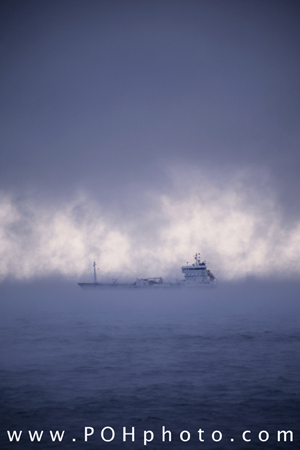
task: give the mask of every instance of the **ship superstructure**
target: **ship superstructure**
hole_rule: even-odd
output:
[[[205,261],[201,262],[200,253],[196,253],[194,257],[195,261],[194,263],[190,265],[187,262],[187,265],[181,267],[182,272],[186,278],[181,282],[188,286],[207,285],[212,285],[216,283],[216,280],[214,276],[211,271],[207,269],[206,263]]]
[[[211,287],[216,286],[216,279],[212,273],[207,268],[206,262],[200,260],[200,253],[196,253],[194,257],[195,262],[192,264],[188,264],[181,267],[182,272],[184,275],[184,279],[173,282],[165,282],[162,277],[142,278],[137,278],[135,282],[131,283],[118,283],[118,279],[114,279],[111,283],[99,282],[97,281],[96,268],[96,262],[93,263],[94,273],[94,283],[77,283],[82,289],[99,288],[165,288],[196,287]]]

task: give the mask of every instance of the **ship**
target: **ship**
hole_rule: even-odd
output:
[[[113,279],[111,283],[99,282],[97,281],[96,262],[93,263],[94,273],[94,281],[91,283],[77,283],[83,289],[100,289],[111,288],[115,289],[122,288],[134,288],[132,289],[147,288],[153,289],[162,288],[192,288],[211,287],[215,287],[217,283],[216,278],[208,268],[205,261],[201,262],[200,253],[196,253],[194,257],[195,262],[191,264],[188,263],[180,268],[184,275],[184,279],[173,282],[164,281],[162,277],[138,278],[133,283],[119,283],[117,279]]]

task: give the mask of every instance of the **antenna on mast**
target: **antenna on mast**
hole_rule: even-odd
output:
[[[97,283],[96,266],[95,260],[93,264],[94,270],[94,283]]]

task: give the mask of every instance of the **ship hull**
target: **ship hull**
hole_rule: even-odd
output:
[[[115,289],[120,288],[134,288],[136,287],[132,284],[127,283],[129,284],[123,283],[125,284],[106,283],[78,283],[79,286],[83,289],[100,289],[111,288]]]
[[[163,283],[152,285],[140,285],[125,283],[83,283],[77,283],[81,288],[85,290],[106,289],[163,289],[167,289],[172,288],[179,289],[184,288],[191,289],[189,288],[196,289],[216,287],[216,283],[189,283],[183,282],[181,283]]]

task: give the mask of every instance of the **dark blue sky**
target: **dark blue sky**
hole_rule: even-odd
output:
[[[1,148],[1,188],[22,187],[30,184],[44,187],[59,183],[60,187],[102,179],[113,188],[118,178],[123,184],[132,179],[157,178],[157,165],[183,159],[199,164],[224,165],[228,164],[241,165],[256,164],[272,170],[283,190],[285,185],[298,187],[299,155],[299,24],[299,3],[289,1],[100,1],[10,1],[2,2],[1,23]]]
[[[12,195],[16,198],[38,198],[44,204],[70,198],[75,192],[84,191],[108,212],[113,206],[126,215],[129,209],[133,218],[145,210],[145,199],[151,191],[153,196],[171,192],[174,199],[180,195],[170,180],[170,173],[176,172],[176,178],[193,179],[199,191],[207,181],[221,183],[223,187],[242,172],[247,174],[242,183],[244,191],[255,192],[258,199],[272,193],[276,198],[277,208],[289,223],[297,222],[299,215],[299,168],[300,12],[299,2],[273,0],[133,1],[60,1],[52,0],[20,1],[1,1],[1,80],[0,93],[1,115],[1,155],[0,189],[3,195]]]

